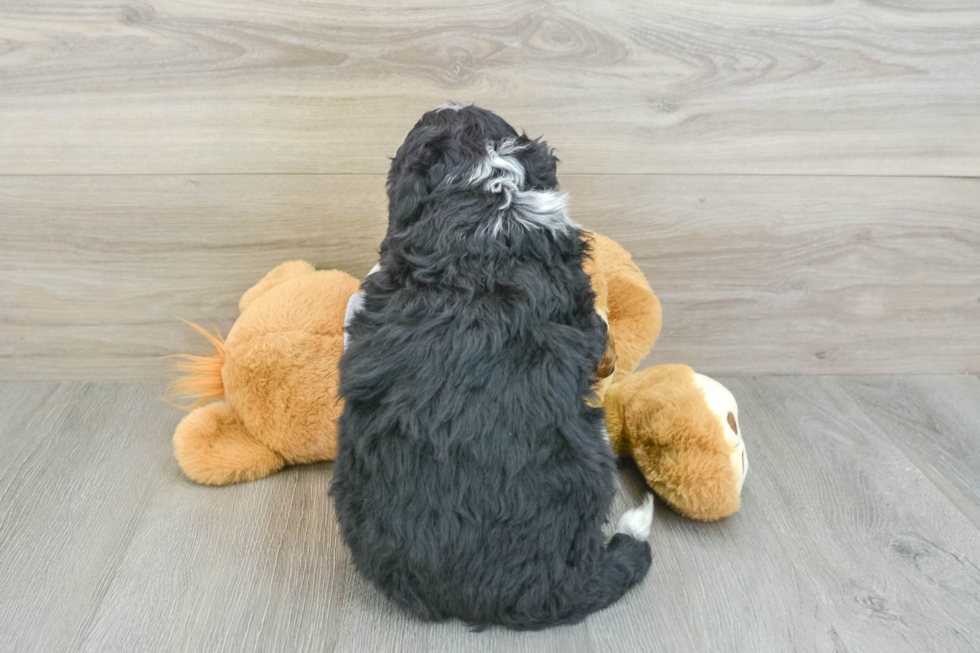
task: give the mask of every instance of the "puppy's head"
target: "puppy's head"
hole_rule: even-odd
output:
[[[574,225],[567,217],[563,195],[557,191],[557,159],[544,141],[530,139],[494,113],[478,107],[450,104],[424,114],[408,135],[393,160],[388,177],[389,217],[389,233],[406,230],[419,220],[428,205],[456,195],[457,205],[488,209],[490,219],[500,218],[493,211],[504,211],[526,205],[517,218],[525,218],[525,227],[547,226],[548,219],[539,219],[540,214],[562,213],[563,217],[551,222]]]

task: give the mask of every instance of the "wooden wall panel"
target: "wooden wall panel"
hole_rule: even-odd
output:
[[[664,304],[664,332],[649,362],[687,362],[710,374],[934,372],[980,372],[980,179],[748,176],[563,176],[575,217],[584,225],[614,237],[632,251]],[[361,276],[371,267],[385,226],[383,175],[176,175],[146,176],[0,177],[0,379],[159,379],[166,373],[160,355],[201,349],[203,343],[176,318],[214,322],[225,332],[235,318],[238,296],[277,263],[299,257]]]
[[[649,362],[685,362],[711,373],[956,373],[980,370],[980,179],[926,179],[838,177],[633,177],[585,178],[572,194],[584,220],[630,248],[661,300],[665,314],[663,334]]]
[[[420,113],[449,99],[480,102],[556,145],[569,173],[980,175],[980,6],[975,2],[745,2],[741,0],[608,0],[556,3],[520,0],[473,3],[309,2],[305,0],[212,2],[168,0],[119,4],[80,0],[52,0],[42,3],[0,3],[0,174],[258,173],[384,173],[386,161]]]

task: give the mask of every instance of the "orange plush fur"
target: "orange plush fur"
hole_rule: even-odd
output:
[[[187,374],[171,382],[171,398],[191,397],[195,400],[189,405],[179,407],[190,410],[224,397],[224,388],[221,373],[225,358],[225,340],[216,327],[214,336],[199,325],[183,320],[190,326],[210,341],[216,349],[208,355],[197,355],[179,354],[168,357],[182,359],[183,362],[174,363],[173,370]]]
[[[724,438],[724,425],[706,403],[704,393],[695,383],[694,370],[684,365],[658,365],[641,371],[612,386],[605,396],[607,430],[615,453],[621,457],[631,457],[643,473],[650,487],[676,511],[694,519],[715,520],[737,511],[740,506],[740,473],[731,461],[733,446]]]
[[[613,376],[598,382],[597,391],[606,409],[607,429],[616,456],[633,458],[652,489],[676,511],[694,519],[713,520],[732,514],[739,509],[742,472],[732,464],[733,445],[726,439],[724,418],[711,409],[701,388],[696,384],[693,369],[683,365],[660,365],[633,372],[654,345],[662,326],[661,307],[642,272],[633,262],[628,252],[611,239],[592,232],[593,260],[586,262],[586,270],[591,275],[597,311],[606,318],[616,349],[617,367]]]
[[[172,384],[174,394],[194,398],[193,411],[179,424],[174,435],[174,452],[184,472],[196,482],[218,485],[257,479],[278,471],[286,464],[331,460],[336,452],[336,422],[343,407],[337,396],[339,377],[337,362],[343,350],[343,323],[347,299],[359,288],[359,281],[340,271],[317,271],[308,263],[297,261],[280,265],[243,295],[239,305],[242,312],[224,341],[203,331],[217,348],[211,357],[187,357],[175,367],[191,373]],[[223,396],[224,401],[198,405]]]
[[[224,341],[196,326],[216,347],[210,357],[183,356],[176,368],[190,374],[174,383],[174,392],[195,400],[189,407],[194,409],[179,425],[174,436],[175,455],[184,472],[196,482],[218,485],[262,478],[289,464],[332,459],[336,452],[336,421],[344,407],[337,397],[338,362],[343,350],[343,324],[347,302],[360,283],[342,272],[316,272],[310,264],[296,261],[280,265],[244,294],[240,302],[241,314]],[[661,304],[628,253],[613,240],[590,232],[593,256],[586,264],[596,296],[596,309],[607,322],[614,349],[604,360],[615,361],[615,370],[597,383],[597,400],[605,403],[610,440],[617,455],[632,457],[654,491],[680,513],[699,520],[718,519],[739,509],[742,472],[732,467],[741,450],[725,437],[724,416],[712,410],[690,367],[664,364],[633,373],[654,344],[661,330]]]
[[[590,231],[586,236],[592,243],[592,257],[586,261],[585,270],[591,276],[597,311],[605,316],[616,347],[617,364],[613,379],[613,383],[621,381],[634,371],[653,346],[661,331],[662,315],[660,303],[640,269],[633,262],[630,254],[614,240]]]

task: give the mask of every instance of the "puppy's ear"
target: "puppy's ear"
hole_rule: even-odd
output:
[[[430,181],[434,167],[442,160],[445,147],[450,135],[446,127],[438,125],[427,125],[414,128],[400,147],[394,158],[388,175],[387,186],[389,201],[389,230],[400,230],[412,224],[417,218],[421,204],[432,190]]]
[[[523,146],[519,159],[525,169],[527,186],[531,189],[538,190],[549,190],[557,187],[557,167],[558,159],[554,156],[553,151],[546,142],[538,139],[531,140],[524,134],[518,138],[518,143]]]

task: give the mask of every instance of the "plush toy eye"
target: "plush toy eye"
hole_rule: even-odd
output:
[[[738,434],[738,430],[736,421],[734,416],[732,412],[728,412],[727,419],[729,425],[736,435]]]

